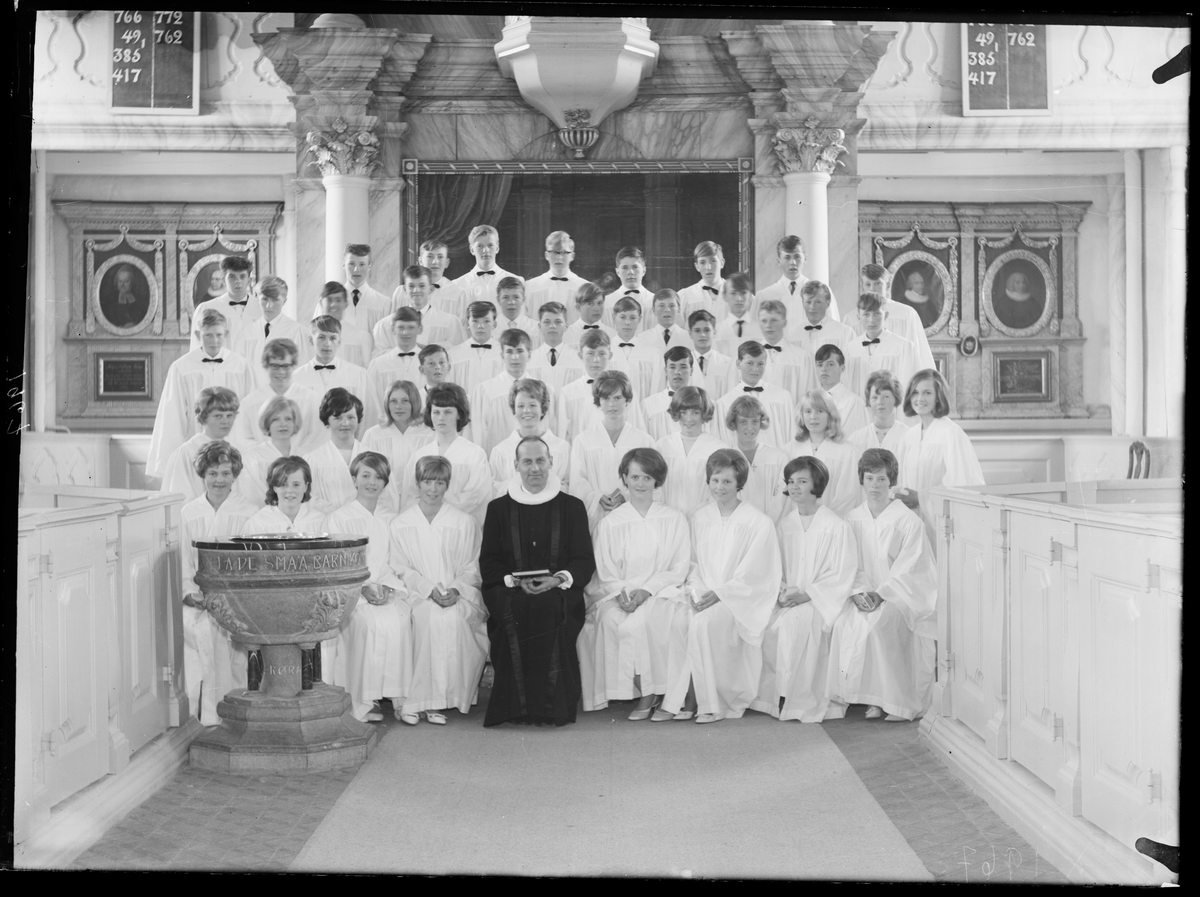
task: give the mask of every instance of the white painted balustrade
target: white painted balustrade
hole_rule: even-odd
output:
[[[1112,480],[994,487],[983,493],[956,489],[932,490],[938,517],[939,611],[938,677],[933,708],[922,723],[923,737],[1036,843],[1044,843],[1065,874],[1085,851],[1100,880],[1148,883],[1162,880],[1164,869],[1132,850],[1139,836],[1178,845],[1181,647],[1182,487],[1180,480]]]

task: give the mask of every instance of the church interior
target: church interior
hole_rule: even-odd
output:
[[[26,12],[33,46],[24,392],[10,411],[10,432],[20,432],[14,858],[15,867],[1147,884],[1178,882],[1142,840],[1178,847],[1189,28],[1182,19],[1043,19],[1032,23],[447,14],[452,4],[395,4],[406,13],[46,11]],[[421,306],[420,280],[462,297],[447,326],[468,346],[475,298],[495,301],[511,271],[533,297],[533,281],[571,250],[570,292],[551,283],[535,295],[561,297],[568,326],[584,314],[573,304],[577,284],[620,276],[625,247],[639,247],[646,327],[665,290],[681,309],[712,308],[719,330],[728,313],[719,295],[738,271],[762,294],[789,282],[782,239],[802,238],[803,279],[825,285],[830,317],[858,341],[865,265],[884,273],[879,306],[920,319],[912,349],[934,369],[950,418],[965,433],[983,480],[939,483],[922,495],[937,613],[928,622],[937,647],[927,706],[916,720],[864,719],[862,707],[821,725],[778,720],[752,711],[697,729],[626,722],[623,709],[587,711],[564,730],[482,728],[484,700],[445,727],[379,723],[357,766],[330,755],[303,774],[242,776],[196,763],[196,746],[205,742],[196,693],[185,679],[186,499],[164,483],[165,459],[192,431],[194,396],[172,392],[172,372],[194,354],[238,271],[247,271],[245,398],[257,386],[271,394],[248,332],[272,274],[284,283],[276,312],[298,332],[291,360],[321,368],[317,322],[333,318],[347,359],[368,299],[395,346],[404,307]],[[870,349],[842,360],[857,392],[870,396]],[[791,327],[806,323],[796,278],[777,296]],[[396,380],[358,403],[388,420]],[[185,428],[174,445],[158,441],[164,413],[178,413]],[[496,235],[486,296],[478,225]],[[707,282],[700,245],[719,244],[717,272]],[[649,392],[633,388],[650,430]],[[428,245],[446,249],[431,276]],[[610,302],[601,324],[618,343]],[[366,275],[350,274],[352,258],[368,258]],[[361,367],[374,370],[368,334]]]

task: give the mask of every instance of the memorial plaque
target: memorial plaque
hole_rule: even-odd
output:
[[[1047,37],[1047,26],[1030,24],[964,23],[962,27],[963,116],[1050,115],[1049,72]]]
[[[1015,402],[1050,401],[1049,365],[1050,357],[1048,352],[1032,353],[1007,353],[993,355],[993,394],[995,402]]]
[[[111,105],[114,111],[186,114],[199,114],[199,53],[200,13],[187,11],[142,11],[120,10],[113,12],[112,39]]]
[[[123,400],[136,399],[151,400],[151,356],[147,354],[129,355],[102,354],[96,356],[96,400],[119,399]]]

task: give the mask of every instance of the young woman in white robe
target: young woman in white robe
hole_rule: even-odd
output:
[[[289,533],[319,534],[323,532],[325,515],[311,505],[312,477],[311,470],[305,458],[295,455],[276,459],[269,466],[266,476],[266,505],[258,510],[246,523],[243,533],[250,535]]]
[[[880,448],[865,451],[859,465],[867,500],[846,517],[855,534],[860,559],[851,598],[855,607],[839,618],[831,635],[829,696],[833,702],[868,705],[867,719],[885,715],[887,721],[907,721],[921,716],[931,705],[935,658],[937,579],[933,555],[922,521],[900,501],[887,498],[898,474],[898,464],[893,454]]]
[[[713,452],[725,447],[725,443],[705,430],[715,414],[715,405],[704,389],[685,385],[676,391],[668,410],[671,419],[679,425],[679,431],[662,436],[653,446],[662,454],[668,466],[669,474],[662,488],[662,502],[687,517],[711,499],[705,473],[707,461]]]
[[[242,398],[241,405],[244,410],[235,429],[235,437],[244,444],[250,445],[263,441],[267,436],[256,426],[262,410],[274,398],[281,396],[291,399],[299,407],[303,424],[296,436],[300,453],[305,453],[328,438],[319,421],[321,396],[292,378],[299,361],[299,347],[289,339],[278,338],[269,341],[261,351],[261,366],[266,382]]]
[[[904,437],[910,426],[896,412],[900,405],[903,392],[899,381],[890,370],[878,370],[869,375],[864,389],[869,419],[867,425],[859,429],[846,440],[855,450],[855,471],[858,459],[867,448],[886,448],[899,457]]]
[[[600,520],[627,499],[618,471],[621,458],[631,449],[653,447],[654,442],[646,432],[628,423],[627,415],[633,394],[628,375],[617,371],[604,371],[597,376],[592,388],[593,400],[601,415],[601,424],[583,430],[572,442],[569,472],[569,493],[581,499],[587,508],[590,528],[594,532]]]
[[[423,457],[443,457],[451,462],[455,474],[444,497],[447,503],[469,515],[481,528],[487,504],[493,496],[491,472],[487,457],[480,447],[460,435],[472,416],[465,389],[455,383],[444,383],[430,389],[424,413],[425,424],[433,431],[435,438],[412,454],[405,467],[400,485],[402,511],[407,509],[419,498],[415,471],[416,463]]]
[[[267,490],[267,473],[274,460],[300,453],[294,451],[293,439],[299,430],[303,419],[299,407],[290,398],[276,397],[264,406],[258,418],[258,427],[268,437],[263,442],[247,447],[243,454],[245,469],[238,481],[237,489],[240,496],[256,508],[265,507]]]
[[[176,450],[167,461],[160,488],[161,493],[178,493],[184,495],[185,503],[204,494],[205,490],[203,479],[196,473],[195,460],[200,449],[209,442],[226,441],[235,424],[240,405],[239,398],[233,391],[223,387],[207,387],[199,394],[194,409],[196,418],[203,431],[191,437]],[[233,447],[242,448],[240,444],[229,442]]]
[[[796,416],[796,436],[787,449],[789,457],[812,456],[822,460],[829,472],[829,481],[822,503],[825,507],[842,517],[860,502],[860,487],[856,477],[855,466],[857,456],[854,449],[845,439],[837,405],[825,390],[815,389],[805,394],[798,404]]]
[[[967,435],[957,423],[949,418],[949,391],[944,379],[935,369],[925,369],[914,375],[906,390],[903,407],[904,414],[919,417],[919,423],[907,428],[899,455],[901,489],[894,494],[911,509],[916,510],[924,521],[927,535],[936,555],[934,520],[937,510],[935,501],[927,495],[927,489],[939,486],[963,487],[984,485],[985,481],[977,455]]]
[[[751,708],[787,721],[816,722],[844,716],[845,706],[831,704],[827,696],[830,633],[836,620],[847,610],[859,558],[851,529],[843,520],[819,502],[829,477],[823,462],[809,455],[791,460],[784,470],[792,506],[778,526],[784,573],[783,585],[763,641],[763,663],[758,696]]]
[[[362,400],[342,388],[334,388],[327,392],[320,405],[320,420],[329,433],[329,439],[310,451],[301,452],[311,467],[313,479],[312,500],[314,507],[323,514],[330,514],[355,498],[356,491],[350,471],[350,462],[364,450],[356,437],[363,412]]]
[[[641,699],[628,718],[635,721],[649,718],[685,662],[688,617],[687,600],[682,588],[690,567],[690,544],[687,520],[681,512],[653,499],[655,490],[669,480],[667,462],[655,449],[640,448],[627,452],[619,464],[619,474],[629,498],[599,522],[593,543],[597,571],[585,591],[587,614],[577,642],[582,685],[583,710],[603,710],[609,702]]]
[[[364,450],[378,452],[390,461],[391,477],[380,501],[387,510],[396,513],[400,507],[400,478],[412,453],[434,440],[434,433],[422,421],[422,400],[415,382],[401,379],[391,383],[384,399],[384,422],[371,427],[365,433],[361,441]]]
[[[552,432],[546,419],[552,403],[549,387],[540,380],[529,378],[513,382],[508,397],[508,403],[516,422],[516,429],[491,450],[489,461],[494,487],[494,498],[507,493],[511,480],[516,475],[514,465],[516,448],[523,437],[538,436],[545,442],[551,454],[554,473],[566,488],[569,478],[570,445]]]
[[[368,537],[366,559],[370,577],[351,614],[344,616],[336,639],[322,643],[322,668],[325,681],[345,688],[352,698],[352,715],[361,722],[378,722],[385,718],[374,704],[386,696],[397,710],[408,693],[412,677],[412,624],[410,607],[404,599],[405,586],[389,565],[391,515],[379,501],[391,476],[390,464],[384,455],[368,451],[355,456],[350,469],[356,490],[356,498],[331,514],[325,520],[325,531],[332,534],[346,534]]]
[[[788,510],[788,498],[782,471],[790,458],[784,451],[759,439],[761,432],[773,425],[765,407],[756,397],[744,395],[735,399],[729,407],[723,422],[724,426],[734,434],[735,446],[749,463],[749,474],[740,497],[765,514],[773,523],[777,523]]]
[[[446,724],[445,709],[454,708],[465,714],[476,701],[479,683],[489,648],[486,624],[487,614],[481,597],[478,560],[481,546],[481,530],[472,517],[443,500],[456,472],[447,458],[429,455],[417,461],[414,471],[419,499],[392,521],[390,532],[391,566],[404,582],[413,621],[413,679],[403,706],[397,708],[397,717],[407,724],[416,725],[422,712],[429,723]]]
[[[196,453],[196,472],[205,486],[203,494],[183,505],[180,512],[183,540],[181,555],[183,598],[184,669],[190,711],[206,726],[218,725],[217,704],[230,691],[247,686],[247,653],[207,611],[204,597],[196,579],[198,552],[193,543],[241,535],[256,509],[233,493],[233,486],[242,469],[240,454],[225,441],[208,442]]]
[[[745,458],[735,450],[725,449],[713,453],[706,473],[714,501],[698,509],[691,519],[692,565],[687,584],[690,612],[685,667],[669,688],[661,709],[677,718],[688,718],[683,706],[692,683],[697,703],[696,723],[708,723],[741,716],[757,695],[762,663],[761,642],[779,592],[782,571],[779,544],[771,520],[737,496],[749,473]]]

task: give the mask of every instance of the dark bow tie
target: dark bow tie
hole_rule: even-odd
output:
[[[581,329],[588,330],[595,329],[599,329],[600,325],[598,324],[583,324]]]
[[[335,370],[336,366],[332,364],[326,365],[314,364],[314,370]]]
[[[555,281],[568,282],[570,278],[564,277],[551,276],[551,281]]]
[[[476,276],[494,275],[496,273],[495,270],[482,270],[476,272]]]
[[[705,285],[701,286],[702,291],[708,291],[714,294],[714,295],[719,294],[720,291],[716,288]]]
[[[782,346],[774,345],[767,343],[763,343],[764,348],[778,352],[782,354]]]
[[[636,289],[629,289],[624,291],[624,295],[636,295],[634,296],[640,295],[640,290]]]
[[[744,392],[756,392],[760,393],[763,392],[763,387],[759,386],[744,386],[743,388]]]
[[[675,391],[673,390],[668,390],[668,395],[669,397],[673,397],[675,395]]]
[[[440,289],[442,285],[438,284],[432,284],[432,288],[435,289]]]
[[[472,343],[471,346],[472,348],[489,350],[492,348],[491,344],[484,344]]]
[[[822,325],[805,325],[804,329],[807,331],[818,330],[822,330]]]
[[[880,344],[880,338],[879,337],[869,340],[863,340],[861,344],[865,347],[874,344]]]
[[[631,342],[620,342],[618,347],[636,347],[636,344]]]
[[[418,354],[414,351],[410,351],[406,352],[398,352],[396,357],[413,357]]]
[[[594,379],[588,379],[587,382],[588,385],[590,385],[594,383],[595,382]]]
[[[246,306],[248,303],[248,299],[239,301],[229,300],[228,303],[231,306]]]
[[[201,359],[203,363],[223,363],[223,358],[205,357]]]

